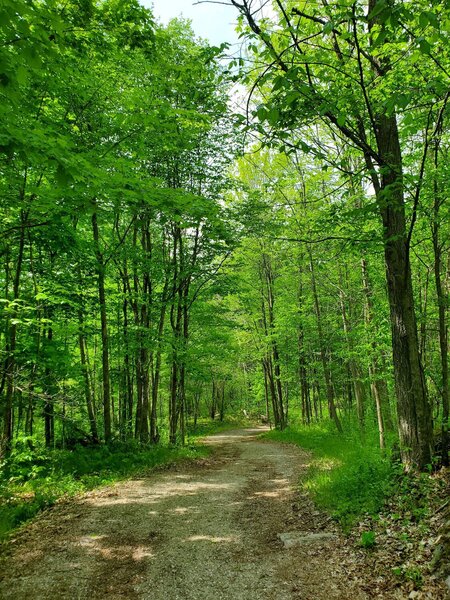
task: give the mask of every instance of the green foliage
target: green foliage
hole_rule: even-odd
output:
[[[295,444],[312,451],[313,458],[307,473],[301,483],[302,487],[311,493],[314,500],[333,515],[344,527],[348,527],[364,514],[377,515],[383,507],[386,499],[392,491],[392,483],[396,474],[396,469],[388,458],[383,456],[377,447],[375,439],[376,432],[367,433],[364,443],[358,435],[346,434],[340,437],[327,423],[308,427],[290,428],[282,432],[272,431],[266,435],[271,439]]]
[[[417,473],[405,474],[400,464],[397,464],[394,469],[394,477],[392,483],[392,492],[395,496],[394,503],[392,509],[392,517],[396,520],[404,522],[406,524],[412,522],[420,523],[429,515],[430,497],[433,493],[435,489],[435,485],[431,476],[429,473]]]
[[[374,531],[366,531],[361,534],[361,538],[360,543],[362,547],[368,549],[373,548],[376,544],[376,535]]]
[[[188,330],[168,319],[179,311],[188,320],[201,290],[214,281],[224,255],[235,243],[223,200],[229,182],[227,168],[236,151],[229,127],[225,88],[217,58],[221,51],[196,38],[189,23],[178,18],[166,26],[156,25],[151,12],[136,0],[87,0],[65,3],[63,9],[57,0],[32,3],[21,0],[2,4],[0,26],[0,94],[6,98],[0,110],[0,220],[2,265],[0,282],[5,298],[1,299],[0,357],[3,365],[11,361],[9,387],[3,372],[0,396],[0,412],[3,419],[0,454],[25,433],[45,441],[48,447],[64,445],[67,440],[109,438],[109,391],[114,385],[124,409],[118,411],[112,438],[132,438],[139,416],[138,381],[145,381],[145,402],[151,403],[150,383],[157,380],[164,393],[153,395],[165,404],[170,364],[192,362],[188,376],[195,372],[195,359],[187,355]],[[164,439],[168,413],[166,404],[153,414],[152,439]],[[18,414],[23,399],[28,417],[27,423]],[[148,422],[138,437],[148,442]],[[18,426],[13,435],[11,425],[17,416]],[[99,294],[107,298],[100,311]],[[98,352],[98,335],[105,353]]]
[[[248,420],[244,420],[238,416],[228,415],[222,422],[218,421],[212,421],[211,419],[203,418],[198,419],[196,427],[193,423],[188,424],[188,436],[190,441],[194,443],[209,435],[236,428],[247,427],[251,425]]]
[[[137,0],[68,0],[62,9],[59,0],[4,0],[0,9],[0,257],[0,326],[0,407],[5,451],[17,444],[4,466],[2,486],[8,518],[17,523],[66,493],[75,493],[184,454],[175,444],[230,426],[229,416],[270,414],[283,400],[292,417],[318,423],[334,395],[338,414],[348,422],[341,438],[329,426],[313,425],[270,435],[311,449],[315,457],[304,486],[345,525],[364,513],[377,514],[392,485],[400,490],[400,518],[421,519],[426,512],[426,480],[406,479],[390,461],[377,450],[381,442],[373,429],[378,396],[387,439],[394,423],[390,325],[383,257],[383,233],[379,211],[389,200],[389,192],[376,198],[373,175],[385,176],[386,162],[376,147],[382,138],[377,119],[397,119],[404,172],[405,213],[406,230],[390,241],[411,235],[411,267],[425,375],[439,419],[444,413],[443,343],[448,299],[433,289],[433,274],[445,281],[445,250],[448,246],[448,130],[449,14],[445,4],[376,1],[371,31],[362,4],[331,2],[312,18],[299,14],[288,29],[279,9],[270,20],[254,14],[263,36],[248,31],[249,51],[256,61],[252,69],[243,57],[236,61],[241,80],[254,90],[253,114],[236,117],[237,131],[231,131],[227,83],[218,58],[223,50],[196,39],[189,22],[179,18],[162,27]],[[143,446],[129,442],[93,449],[61,450],[69,441],[105,439],[108,419],[112,421],[112,440],[141,439]],[[249,128],[258,138],[246,157],[234,162]],[[359,422],[354,419],[357,391],[364,397]],[[150,427],[152,439],[163,446],[147,449]],[[101,278],[105,300],[99,302]],[[242,14],[238,26],[246,36]]]
[[[414,583],[415,588],[420,589],[423,584],[423,574],[419,567],[406,567],[400,566],[402,567],[396,567],[392,569],[393,573],[401,580],[410,581]]]

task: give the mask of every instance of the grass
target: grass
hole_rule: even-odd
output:
[[[374,516],[380,512],[387,498],[392,492],[395,479],[399,468],[385,455],[380,452],[375,431],[368,431],[363,441],[360,436],[348,432],[353,430],[348,423],[346,429],[347,433],[339,435],[328,422],[309,426],[295,426],[282,431],[273,430],[266,434],[266,438],[298,445],[312,452],[312,461],[307,473],[301,483],[302,487],[311,493],[316,503],[330,513],[348,530],[360,516],[367,514]]]
[[[211,421],[211,419],[203,418],[198,419],[197,425],[194,429],[193,423],[188,424],[188,436],[189,442],[197,443],[204,437],[216,433],[236,428],[251,427],[254,423],[250,420],[230,416],[225,418],[224,421]]]
[[[77,446],[72,450],[50,450],[37,446],[32,451],[26,440],[19,442],[7,460],[0,467],[0,540],[5,538],[16,528],[36,515],[39,511],[53,505],[60,497],[69,497],[105,485],[135,476],[148,474],[153,469],[185,460],[193,460],[207,456],[211,450],[201,444],[201,438],[210,434],[239,426],[239,422],[230,418],[223,422],[205,420],[199,420],[196,430],[189,429],[189,445],[171,447],[164,444],[156,446],[142,446],[133,442],[117,442],[107,446],[87,447]]]

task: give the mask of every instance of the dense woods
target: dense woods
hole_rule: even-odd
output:
[[[185,416],[195,388],[188,352],[193,307],[212,282],[233,242],[222,198],[228,186],[227,168],[235,151],[227,113],[225,92],[215,60],[218,50],[196,41],[187,23],[174,22],[166,28],[154,25],[150,12],[135,2],[68,3],[10,3],[3,8],[5,71],[3,75],[2,184],[2,255],[3,447],[7,451],[16,438],[45,439],[46,446],[133,437],[143,442],[159,442],[159,421],[163,422],[172,443],[185,436]]]
[[[432,406],[428,390],[431,384],[442,408],[444,461],[447,457],[448,394],[447,371],[447,337],[445,319],[446,292],[442,284],[443,258],[446,247],[444,192],[440,183],[440,156],[444,149],[444,129],[448,95],[448,79],[446,45],[448,37],[444,7],[435,3],[431,12],[427,3],[383,2],[328,4],[305,3],[304,8],[279,1],[274,2],[275,24],[256,16],[251,1],[237,2],[233,0],[248,28],[248,36],[257,43],[248,47],[260,60],[260,72],[252,86],[260,91],[262,102],[256,112],[262,126],[256,128],[262,133],[267,123],[271,131],[267,143],[297,157],[299,151],[310,154],[330,176],[335,191],[322,187],[328,199],[325,213],[335,228],[332,237],[346,241],[354,247],[354,259],[346,262],[347,269],[356,260],[362,261],[362,283],[365,299],[365,325],[372,321],[371,262],[365,258],[381,251],[384,257],[385,289],[389,309],[382,312],[390,315],[393,375],[402,459],[407,468],[424,467],[432,460]],[[357,373],[368,373],[368,365],[361,371],[353,351],[351,310],[345,296],[355,297],[342,274],[334,274],[337,296],[341,296],[342,327],[350,355],[345,361],[356,400],[359,421],[362,426],[364,385]],[[309,241],[314,242],[314,236],[305,235],[324,378],[330,414],[340,429],[335,405],[333,379],[329,366],[330,344],[323,341],[322,313]],[[430,317],[428,281],[433,271],[436,286],[432,292],[438,312],[437,336],[429,336]],[[440,375],[426,377],[431,371],[427,363],[427,352],[432,337],[438,343],[434,354],[440,354]],[[376,400],[380,437],[384,429],[381,396],[372,387]],[[347,230],[352,222],[363,233],[370,221],[374,230],[359,239]],[[371,382],[376,388],[379,358],[374,347]],[[417,329],[417,303],[422,323],[419,340]],[[304,202],[311,198],[302,181]],[[427,235],[421,228],[428,219]],[[296,158],[301,179],[302,167]],[[384,271],[379,263],[376,272]]]
[[[226,414],[262,416],[280,429],[299,419],[306,425],[330,419],[337,431],[376,432],[380,452],[397,443],[406,470],[426,469],[436,459],[448,463],[448,301],[450,285],[449,230],[449,155],[450,13],[446,2],[371,0],[367,2],[276,2],[264,12],[252,0],[233,0],[243,43],[238,57],[226,61],[227,51],[195,38],[188,22],[178,19],[163,27],[136,0],[116,1],[3,0],[1,8],[0,141],[1,231],[1,455],[6,456],[17,444],[58,448],[134,439],[143,444],[184,444],[191,426],[201,416],[222,420]],[[236,81],[248,89],[248,104],[234,115],[230,107]]]

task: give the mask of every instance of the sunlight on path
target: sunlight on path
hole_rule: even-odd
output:
[[[107,599],[132,598],[147,600],[277,600],[300,599],[304,600],[363,599],[367,597],[355,589],[349,597],[347,577],[334,556],[339,544],[336,532],[301,531],[292,510],[295,483],[308,462],[308,456],[296,447],[260,441],[258,437],[265,427],[227,432],[208,438],[205,443],[216,446],[213,460],[206,465],[193,465],[120,484],[110,488],[90,493],[76,503],[61,505],[39,519],[25,532],[10,563],[9,573],[0,585],[0,595],[6,599]],[[307,535],[307,543],[297,542]]]

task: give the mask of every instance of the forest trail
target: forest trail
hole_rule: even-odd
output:
[[[11,555],[3,565],[4,574],[0,586],[0,595],[3,599],[40,600],[69,599],[218,600],[298,599],[305,600],[358,600],[369,597],[349,580],[342,562],[342,544],[337,531],[324,514],[319,512],[309,500],[295,492],[295,485],[309,461],[308,454],[295,446],[278,444],[258,439],[261,428],[230,431],[207,438],[206,443],[214,446],[213,458],[202,463],[185,464],[146,478],[132,480],[90,493],[75,501],[60,504],[43,514],[21,533],[12,545]],[[291,532],[294,537],[302,533],[329,533],[329,539],[318,539],[287,548],[278,535]]]

